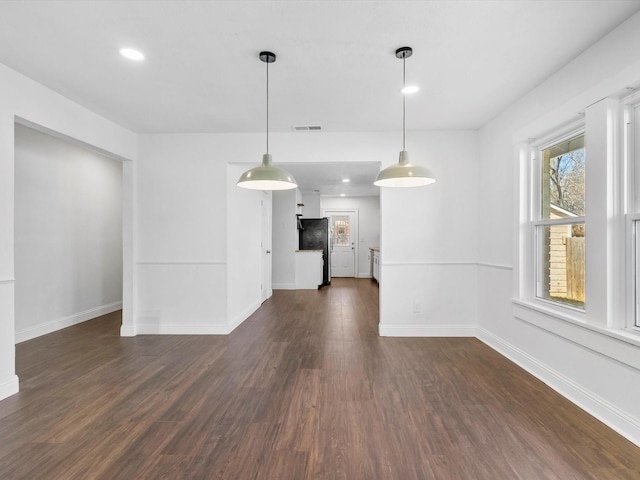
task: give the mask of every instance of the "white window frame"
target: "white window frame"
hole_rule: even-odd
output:
[[[637,354],[640,343],[640,330],[635,325],[635,288],[632,293],[627,287],[630,278],[635,278],[635,270],[629,261],[632,250],[632,220],[640,220],[640,211],[628,216],[625,209],[630,192],[628,167],[625,162],[623,101],[619,98],[606,98],[585,108],[585,114],[575,116],[564,124],[534,138],[515,138],[514,154],[518,160],[514,178],[515,224],[514,247],[515,251],[513,312],[517,321],[524,321],[640,370],[640,358]],[[541,171],[535,157],[547,147],[578,135],[584,131],[586,140],[586,213],[584,220],[586,231],[586,310],[582,310],[537,297],[536,282],[537,269],[535,228],[548,222],[539,218],[541,196],[540,179]],[[533,125],[540,126],[542,122],[537,122],[530,127],[521,131],[530,137]]]
[[[559,307],[564,310],[580,316],[586,310],[568,304],[546,299],[541,296],[540,273],[542,266],[542,260],[541,243],[539,237],[539,227],[559,225],[585,224],[585,216],[555,219],[542,219],[542,164],[543,160],[542,155],[543,151],[553,146],[576,137],[586,134],[583,120],[566,125],[559,135],[545,138],[535,144],[532,149],[532,174],[531,197],[532,205],[531,212],[532,216],[531,225],[531,230],[534,258],[531,283],[533,288],[531,298],[554,307]]]
[[[623,100],[624,112],[624,172],[625,226],[627,269],[625,276],[627,288],[625,289],[626,299],[626,329],[640,334],[640,147],[640,92],[636,92]]]
[[[628,236],[630,243],[628,250],[630,258],[629,266],[629,271],[627,275],[629,288],[627,291],[627,303],[628,309],[627,320],[627,328],[631,330],[640,333],[640,214],[637,213],[628,215],[629,220],[628,224],[630,232]]]
[[[541,255],[536,233],[539,226],[558,224],[586,223],[585,217],[578,217],[570,219],[541,219],[542,185],[542,152],[547,148],[585,133],[584,117],[579,117],[547,134],[520,144],[519,149],[520,165],[519,232],[518,247],[519,253],[518,272],[515,278],[517,283],[515,300],[539,311],[553,314],[562,319],[576,323],[586,322],[585,310],[539,297],[538,274],[540,267]],[[586,170],[588,171],[588,153]]]

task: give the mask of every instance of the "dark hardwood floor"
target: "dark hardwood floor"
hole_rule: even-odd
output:
[[[279,291],[230,336],[159,336],[119,337],[120,315],[113,314],[17,345],[17,366],[22,392],[0,403],[0,479],[402,479],[526,479],[640,479],[640,449],[603,425],[476,339],[436,338],[379,338],[378,329],[377,286],[369,280],[335,279],[330,287],[315,291]]]

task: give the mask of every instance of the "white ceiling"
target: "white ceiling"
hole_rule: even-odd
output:
[[[342,194],[349,197],[358,196],[378,196],[380,188],[372,184],[380,170],[380,164],[376,162],[342,162],[340,163],[324,163],[320,164],[300,163],[290,163],[280,165],[293,175],[303,193],[317,193],[323,196],[338,196]],[[349,179],[346,184],[343,179]]]
[[[333,1],[192,1],[0,0],[0,62],[137,133],[220,132],[262,132],[265,128],[265,64],[258,60],[258,51],[271,49],[279,58],[270,67],[271,131],[291,131],[292,125],[321,125],[324,131],[400,131],[402,62],[393,55],[397,47],[411,45],[415,54],[406,61],[408,83],[419,84],[421,91],[407,99],[407,129],[476,129],[640,9],[640,0],[607,0]],[[125,46],[137,47],[147,55],[144,63],[133,63],[120,57],[118,50]]]

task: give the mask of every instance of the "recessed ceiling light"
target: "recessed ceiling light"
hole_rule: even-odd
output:
[[[347,194],[344,193],[340,194],[340,197],[345,197],[346,195]]]
[[[137,61],[141,61],[145,58],[143,53],[137,50],[130,48],[123,48],[121,49],[120,50],[120,54],[124,57],[131,60]]]
[[[404,94],[411,94],[415,93],[419,91],[419,87],[417,86],[407,86],[400,90]]]
[[[344,183],[349,183],[350,181],[350,179],[348,178],[343,178],[342,181]]]

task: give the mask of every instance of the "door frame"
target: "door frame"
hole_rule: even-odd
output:
[[[353,213],[355,218],[354,243],[354,278],[358,278],[359,270],[359,208],[323,208],[322,211],[322,217],[331,217],[326,212],[335,212],[341,214],[345,213],[349,214]],[[331,250],[330,254],[331,256],[332,252]]]
[[[261,293],[261,304],[273,295],[272,287],[272,276],[273,272],[272,263],[272,195],[270,191],[263,191],[261,202]]]

